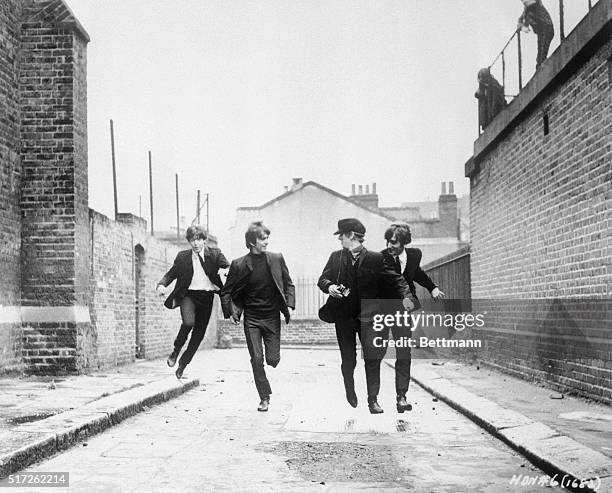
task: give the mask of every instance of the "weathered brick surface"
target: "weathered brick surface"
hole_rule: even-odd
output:
[[[2,307],[19,305],[20,295],[20,248],[21,222],[19,204],[19,192],[21,184],[21,171],[19,155],[19,95],[18,88],[19,36],[19,21],[21,17],[21,3],[16,0],[7,0],[0,3],[0,271],[2,278],[0,285],[0,368],[17,368],[21,362],[21,329],[19,324],[11,322],[7,311],[2,317]]]
[[[336,344],[336,339],[335,328],[333,324],[328,324],[321,321],[313,319],[305,320],[297,320],[293,319],[288,326],[282,320],[281,325],[281,343],[284,344]],[[235,325],[226,320],[219,320],[218,325],[218,336],[229,335],[234,342],[246,343],[242,321],[240,325]]]
[[[477,334],[488,342],[483,356],[503,368],[523,377],[541,379],[561,389],[612,403],[612,360],[610,303],[612,279],[612,108],[609,67],[612,44],[609,39],[564,81],[546,94],[479,162],[480,171],[472,175],[470,214],[472,247],[471,264],[473,310],[488,312],[487,327]],[[550,131],[546,136],[543,129],[543,114],[549,115]]]
[[[22,303],[29,305],[69,305],[79,303],[78,288],[86,286],[87,282],[78,283],[77,278],[87,273],[77,272],[78,247],[87,239],[77,237],[86,231],[87,203],[87,178],[86,156],[83,151],[86,134],[86,110],[78,107],[86,104],[83,94],[86,83],[83,55],[86,42],[69,27],[56,26],[52,19],[46,18],[39,20],[36,14],[46,2],[36,2],[25,9],[21,32],[21,55],[19,71],[19,92],[21,131],[20,139],[23,176],[20,207],[22,212]]]
[[[158,240],[148,234],[146,222],[129,214],[120,214],[120,222],[113,221],[101,214],[91,210],[91,266],[91,307],[92,325],[95,335],[91,352],[95,356],[90,365],[94,367],[114,366],[134,361],[137,357],[150,359],[164,356],[170,352],[181,322],[179,309],[169,310],[163,306],[163,300],[158,297],[155,290],[158,281],[171,266],[179,249],[174,244]],[[207,332],[207,339],[216,338],[216,317],[211,317]],[[189,247],[185,241],[185,248]]]

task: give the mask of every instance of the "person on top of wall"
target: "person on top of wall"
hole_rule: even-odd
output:
[[[388,247],[381,252],[386,262],[394,266],[396,272],[402,275],[408,285],[416,304],[415,309],[421,308],[416,295],[415,281],[426,289],[436,301],[442,299],[445,295],[421,268],[420,263],[422,256],[421,250],[417,248],[407,248],[411,241],[411,232],[408,224],[403,222],[392,223],[385,232],[384,237]],[[396,346],[395,380],[397,399],[397,409],[400,413],[412,409],[412,405],[406,401],[406,394],[409,388],[411,359],[411,347]],[[399,340],[403,337],[411,337],[411,327],[394,328],[393,338]]]
[[[478,100],[478,106],[479,126],[484,130],[494,118],[506,105],[503,86],[491,75],[489,68],[483,68],[478,71],[478,89],[474,95]]]
[[[536,61],[536,71],[547,57],[549,48],[554,35],[554,27],[553,22],[549,13],[543,5],[541,0],[521,0],[524,6],[524,10],[518,20],[518,24],[517,28],[522,30],[527,33],[530,27],[537,36],[537,41],[538,47]]]
[[[267,251],[270,230],[260,221],[250,224],[245,234],[245,243],[249,250],[248,254],[232,261],[227,278],[226,284],[221,293],[221,301],[224,317],[231,319],[232,323],[239,325],[242,313],[244,313],[244,330],[256,386],[260,399],[258,411],[268,411],[272,391],[264,367],[264,351],[266,364],[275,368],[280,361],[280,345],[281,331],[280,312],[284,315],[286,324],[290,322],[290,309],[295,309],[295,288],[282,254]]]
[[[172,309],[180,307],[182,322],[174,343],[174,348],[167,360],[167,365],[173,368],[190,332],[191,336],[187,348],[182,355],[175,373],[178,380],[182,377],[185,367],[189,364],[203,339],[211,314],[215,293],[219,293],[223,285],[218,270],[229,267],[229,263],[219,248],[209,246],[205,243],[208,237],[206,230],[200,225],[187,227],[186,238],[192,248],[178,253],[171,268],[160,280],[156,288],[158,294],[161,298],[166,295],[166,287],[176,279],[175,287],[164,303],[167,308]]]
[[[395,300],[404,300],[406,308],[414,306],[408,285],[402,276],[393,269],[392,265],[386,263],[381,253],[368,250],[363,246],[366,228],[357,218],[346,218],[338,221],[338,229],[335,233],[341,244],[341,250],[332,252],[318,281],[318,287],[330,297],[318,314],[322,320],[335,324],[336,333],[341,359],[341,368],[347,401],[353,407],[357,407],[358,401],[354,386],[354,372],[356,365],[356,336],[361,340],[367,384],[368,407],[371,414],[378,414],[384,412],[377,400],[380,387],[380,365],[384,354],[371,337],[372,319],[377,311],[377,301],[387,298]]]

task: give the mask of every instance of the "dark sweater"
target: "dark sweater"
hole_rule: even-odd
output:
[[[266,260],[266,256],[262,254],[256,255],[250,254],[253,269],[250,275],[245,291],[245,311],[252,315],[267,316],[275,315],[279,313],[278,292],[276,287]]]

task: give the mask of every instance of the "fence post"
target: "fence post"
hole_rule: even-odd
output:
[[[519,91],[522,90],[522,61],[521,40],[521,33],[519,29],[517,32],[517,37],[518,59],[518,73]]]
[[[505,75],[506,71],[505,58],[505,53],[503,50],[501,55],[502,59],[502,85],[504,96],[504,98],[506,93],[505,88]]]
[[[560,38],[561,42],[565,37],[564,32],[564,4],[563,0],[559,0],[559,6],[560,26]]]

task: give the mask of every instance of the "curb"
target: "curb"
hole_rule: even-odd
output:
[[[465,416],[522,455],[546,473],[561,486],[571,491],[596,492],[612,491],[612,459],[560,433],[555,430],[520,413],[504,407],[492,401],[474,394],[444,378],[430,369],[419,369],[417,376],[411,374],[411,380],[431,394]],[[393,363],[387,362],[390,367],[394,368]]]
[[[163,380],[151,383],[96,400],[78,408],[52,416],[43,420],[21,425],[11,430],[10,435],[14,435],[17,448],[0,456],[0,480],[32,464],[70,447],[84,439],[99,433],[144,410],[148,407],[168,401],[198,386],[200,382],[198,378],[192,378],[183,383],[177,382],[173,376]]]

